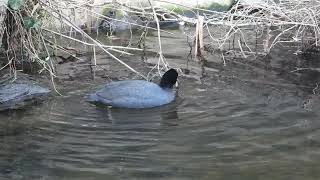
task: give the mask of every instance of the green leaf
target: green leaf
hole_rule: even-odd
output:
[[[32,17],[27,17],[23,19],[24,25],[25,28],[28,29],[34,28],[36,29],[40,27],[41,23],[41,22]]]
[[[8,5],[11,9],[15,10],[19,10],[22,6],[24,2],[22,1],[24,0],[8,0]]]

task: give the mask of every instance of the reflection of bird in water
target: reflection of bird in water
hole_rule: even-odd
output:
[[[105,120],[110,121],[114,125],[120,126],[124,125],[129,127],[132,126],[132,128],[139,126],[144,126],[144,128],[158,129],[162,127],[175,126],[179,125],[178,121],[180,121],[177,111],[177,107],[176,103],[172,103],[165,106],[155,108],[147,109],[125,109],[115,108],[103,106],[96,106],[97,111],[99,116],[104,117]]]

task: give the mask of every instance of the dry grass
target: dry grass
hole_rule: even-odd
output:
[[[301,53],[304,47],[309,46],[319,46],[319,29],[320,1],[314,0],[306,0],[302,1],[298,0],[282,1],[275,2],[271,0],[259,3],[249,4],[241,0],[238,0],[228,12],[208,12],[210,15],[204,15],[205,19],[205,26],[207,30],[208,37],[207,42],[218,49],[233,55],[240,55],[245,58],[251,55],[265,55],[278,45],[288,46],[289,45],[297,47],[296,53]]]
[[[159,62],[154,68],[160,71],[170,66],[163,55],[161,44],[161,33],[171,33],[160,29],[159,20],[170,20],[191,25],[197,26],[194,32],[185,32],[186,36],[194,40],[195,56],[201,57],[206,46],[211,46],[213,50],[220,53],[223,59],[227,55],[247,57],[267,54],[278,45],[294,44],[297,48],[297,53],[309,46],[319,46],[319,27],[318,23],[320,12],[320,1],[314,0],[295,0],[275,2],[271,0],[264,2],[248,4],[241,0],[235,2],[229,11],[221,12],[173,4],[178,8],[182,8],[195,14],[194,18],[187,17],[175,11],[155,6],[152,1],[148,0],[148,4],[141,6],[131,6],[115,2],[113,5],[116,9],[145,18],[148,23],[138,24],[130,22],[125,22],[147,30],[156,30],[158,34],[158,42]],[[93,5],[91,1],[77,2],[57,0],[29,0],[21,10],[15,11],[5,8],[9,11],[3,17],[1,38],[6,37],[8,46],[4,51],[7,57],[7,62],[0,69],[9,67],[14,71],[17,63],[23,59],[34,61],[41,66],[40,72],[44,71],[49,72],[53,80],[55,76],[54,64],[51,57],[59,50],[73,56],[75,47],[70,42],[76,42],[85,46],[90,51],[95,52],[99,49],[132,71],[145,78],[145,76],[125,63],[114,53],[121,53],[129,55],[136,51],[142,51],[141,48],[130,46],[126,47],[106,45],[90,36],[91,29],[96,26],[96,22],[102,19],[111,20],[113,19],[98,12],[107,4]],[[25,17],[31,17],[42,23],[38,27],[26,28],[23,21]],[[6,19],[10,15],[15,26],[9,27]],[[87,26],[83,29],[79,27],[79,19],[83,19]],[[94,55],[93,55],[91,66],[98,66]],[[152,22],[156,23],[156,28],[145,26]],[[64,40],[63,44],[59,43],[59,38]],[[113,20],[122,21],[117,19]]]

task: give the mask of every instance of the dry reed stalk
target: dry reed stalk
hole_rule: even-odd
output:
[[[90,46],[94,48],[94,52],[95,53],[95,47],[99,47],[108,55],[132,71],[146,79],[146,77],[125,63],[109,51],[113,51],[119,53],[129,55],[134,55],[131,53],[126,52],[126,50],[141,51],[142,49],[133,47],[111,46],[105,45],[92,38],[75,24],[70,20],[73,18],[66,15],[60,10],[68,6],[64,6],[58,1],[53,1],[50,0],[46,1],[39,1],[34,7],[30,16],[39,13],[34,9],[38,8],[46,12],[48,18],[40,19],[44,22],[40,29],[34,30],[36,29],[27,30],[21,26],[24,23],[21,23],[23,15],[21,14],[25,11],[29,11],[28,6],[23,6],[26,8],[12,13],[15,19],[16,32],[20,34],[21,41],[29,44],[26,45],[22,44],[21,48],[23,47],[27,53],[28,57],[32,60],[41,64],[42,68],[39,72],[40,73],[44,70],[48,71],[53,78],[54,76],[54,66],[51,57],[52,51],[51,51],[62,50],[66,52],[71,48],[64,47],[58,44],[57,43],[56,37],[63,37],[64,41],[69,40],[82,44],[86,46]],[[15,53],[18,51],[17,47],[12,47],[13,40],[12,42],[8,34],[8,43],[11,47],[6,51],[15,56],[11,59],[19,60]],[[0,67],[2,69],[8,66],[13,67],[12,70],[15,71],[14,64],[15,61],[10,60],[4,67]],[[81,5],[89,10],[85,12],[93,12],[92,7],[87,3]],[[86,38],[88,40],[83,40],[75,37],[75,32]],[[75,8],[81,6],[77,4],[76,6],[69,6],[69,7],[73,13]],[[46,54],[45,58],[38,56],[43,50]],[[46,38],[49,36],[54,37],[53,42]],[[69,33],[61,32],[68,29]],[[92,64],[96,66],[96,59]],[[60,25],[52,22],[60,22]],[[90,19],[88,14],[86,18]],[[28,36],[22,35],[24,34],[28,34]],[[96,55],[94,53],[94,59],[95,59]],[[6,7],[9,11],[10,8]],[[23,38],[27,36],[27,39]],[[50,47],[50,50],[47,48]],[[56,26],[60,26],[60,28]],[[91,26],[89,26],[90,30]]]
[[[157,0],[155,1],[164,2],[180,7],[195,13],[195,18],[186,17],[180,14],[175,14],[171,12],[177,19],[196,26],[196,35],[199,30],[198,25],[197,12],[202,12],[204,17],[204,24],[208,40],[210,45],[213,45],[214,48],[227,53],[231,51],[244,57],[255,55],[266,55],[279,44],[296,44],[300,47],[304,47],[309,45],[318,46],[320,31],[319,25],[320,9],[320,1],[316,0],[280,0],[276,1],[270,0],[249,3],[243,0],[239,0],[235,2],[229,11],[221,12],[190,7],[185,6],[163,0]],[[228,50],[228,42],[233,41],[233,48]],[[252,48],[258,45],[262,48]],[[298,54],[302,49],[297,49]],[[233,40],[234,36],[239,38]],[[199,42],[195,41],[196,45]],[[193,37],[193,35],[187,35]]]
[[[157,65],[154,67],[157,67],[159,74],[161,74],[161,71],[159,70],[163,69],[159,67],[162,65],[162,67],[166,70],[168,70],[169,65],[165,59],[165,57],[163,56],[161,40],[161,36],[159,20],[156,13],[155,9],[151,1],[152,0],[148,0],[149,3],[151,7],[153,14],[153,16],[157,26],[157,31],[158,41],[159,51],[158,49],[159,59]]]
[[[211,25],[218,25],[227,30],[227,33],[222,34],[222,36],[218,36],[214,34],[210,36],[213,44],[216,44],[216,47],[224,49],[227,47],[226,42],[230,41],[232,36],[236,34],[242,36],[241,40],[246,47],[246,51],[245,52],[242,45],[238,39],[237,49],[233,49],[233,51],[239,51],[243,57],[253,54],[254,51],[249,48],[254,46],[255,42],[251,40],[252,38],[251,34],[265,32],[262,37],[255,37],[264,48],[259,49],[256,50],[258,54],[268,54],[277,44],[303,44],[306,42],[313,42],[314,46],[318,46],[319,36],[319,27],[318,20],[320,16],[320,1],[313,0],[305,1],[299,1],[295,0],[289,1],[281,1],[277,3],[271,0],[268,1],[258,2],[251,4],[244,2],[246,1],[238,0],[230,10],[223,15],[220,13],[215,14],[205,20]],[[212,18],[217,16],[221,16],[221,18]],[[302,39],[307,40],[303,42]]]
[[[203,31],[204,17],[202,16],[198,16],[196,27],[195,36],[195,56],[199,62],[203,61],[204,49],[203,35]]]

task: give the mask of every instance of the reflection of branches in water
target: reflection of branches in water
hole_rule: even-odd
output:
[[[192,54],[193,46],[193,42],[190,42],[190,39],[188,35],[186,38],[188,46],[189,46],[189,52],[187,58],[187,68],[188,66],[190,61],[193,59]]]
[[[290,71],[293,72],[291,73],[305,70],[308,70],[320,72],[320,68],[300,68],[296,67],[295,70]]]
[[[319,85],[317,82],[316,85],[314,89],[312,90],[314,95],[318,94],[317,93],[317,92]]]

